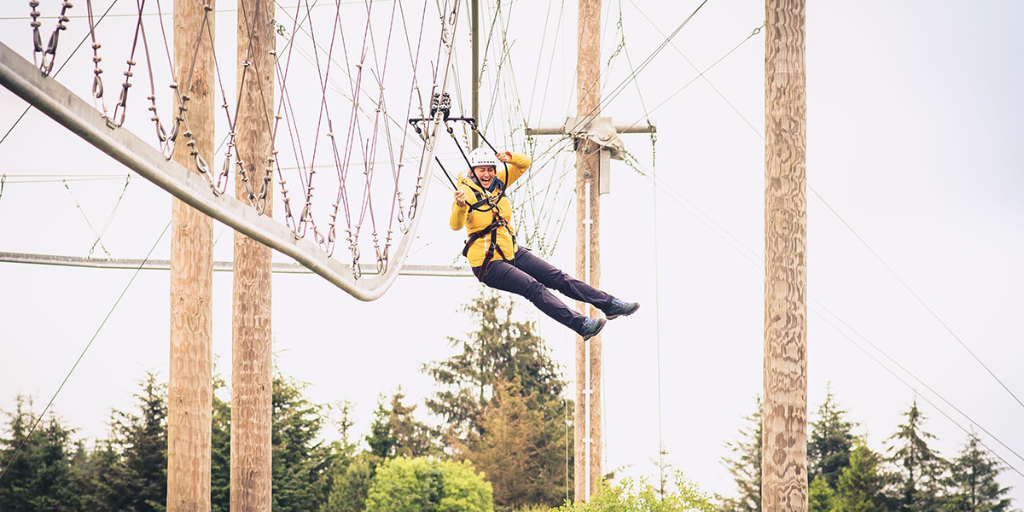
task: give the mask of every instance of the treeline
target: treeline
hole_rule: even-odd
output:
[[[867,446],[865,437],[853,434],[855,426],[830,390],[816,412],[816,420],[812,422],[807,446],[809,493],[809,512],[1007,512],[1011,510],[1011,501],[1007,496],[1010,489],[1000,485],[997,478],[1006,468],[993,458],[974,435],[969,436],[959,453],[947,460],[929,445],[937,438],[924,429],[924,418],[915,401],[903,415],[904,421],[886,441],[884,453],[875,452]],[[761,465],[762,431],[761,402],[758,398],[755,412],[745,418],[746,422],[738,440],[728,444],[731,453],[722,459],[737,484],[738,495],[723,500],[721,512],[752,512],[761,510]]]
[[[462,307],[474,320],[475,329],[464,338],[448,338],[456,353],[452,357],[425,365],[423,370],[436,381],[438,391],[424,403],[441,425],[431,426],[414,417],[418,405],[409,404],[401,392],[380,399],[368,433],[353,433],[348,404],[313,404],[306,396],[304,383],[277,372],[273,381],[273,510],[278,511],[473,511],[543,509],[560,506],[571,493],[572,460],[566,432],[571,432],[572,402],[562,397],[566,384],[559,367],[551,360],[532,322],[517,321],[512,302],[486,292]],[[74,438],[75,429],[55,414],[49,414],[29,433],[37,418],[30,399],[20,396],[0,435],[0,510],[7,512],[36,511],[163,511],[166,503],[167,389],[158,376],[150,374],[141,382],[133,411],[112,411],[107,438],[88,441]],[[230,393],[221,379],[216,380],[213,401],[211,502],[213,511],[230,510]]]

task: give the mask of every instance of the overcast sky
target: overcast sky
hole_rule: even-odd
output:
[[[812,412],[821,402],[828,384],[873,449],[881,450],[916,396],[942,455],[954,458],[971,428],[1009,464],[1024,472],[1024,422],[1024,344],[1022,340],[1024,229],[1024,57],[1021,2],[809,2],[806,23],[808,221],[808,399]],[[639,314],[610,323],[604,337],[605,468],[633,475],[657,475],[659,407],[667,461],[712,492],[735,492],[720,459],[760,394],[763,338],[764,34],[749,35],[764,22],[763,4],[730,0],[711,0],[602,112],[620,123],[633,123],[650,110],[658,128],[655,162],[649,137],[622,136],[641,170],[613,163],[612,192],[602,198],[602,288],[643,305]],[[469,278],[401,277],[382,300],[362,304],[315,275],[275,275],[273,327],[278,366],[287,374],[308,383],[313,401],[353,400],[357,432],[365,433],[378,395],[399,389],[418,400],[434,391],[421,366],[452,354],[445,337],[463,335],[472,325],[458,310],[481,286]],[[7,175],[0,201],[0,251],[88,256],[100,231],[104,233],[91,256],[125,258],[168,258],[170,195],[130,172],[45,117],[31,110],[0,146],[0,173]],[[42,410],[133,276],[131,271],[0,264],[0,410],[11,411],[17,394],[31,395]],[[144,271],[135,279],[52,407],[86,438],[103,437],[111,408],[128,408],[147,370],[167,376],[169,326],[169,275],[163,271]],[[530,124],[561,123],[574,109],[576,4],[518,0],[504,7],[510,55],[489,136],[502,147],[522,144],[500,114],[518,105]],[[602,59],[608,97],[698,6],[699,2],[604,1]],[[550,261],[571,272],[575,255],[571,183],[561,178],[572,155],[563,151],[535,163],[538,181],[562,192],[548,204],[521,193],[514,204],[544,208],[541,220],[523,212],[529,222],[555,221],[544,232],[559,241]],[[439,266],[456,262],[464,236],[446,227],[451,193],[442,177],[433,181],[411,262]],[[134,19],[111,16],[101,27],[108,106],[113,107]],[[214,346],[218,373],[230,374],[231,276],[220,272],[214,278]],[[31,58],[28,4],[0,5],[0,41]],[[572,334],[522,302],[521,315],[538,320],[539,329],[568,378],[573,376]],[[226,80],[234,76],[234,3],[217,3],[218,49]],[[57,80],[87,98],[93,62],[86,43]],[[137,69],[129,129],[153,142],[143,107],[147,85]],[[0,90],[0,135],[15,123],[26,104]],[[57,57],[60,63],[87,33],[84,18],[70,20]],[[1010,469],[1001,477],[1020,507],[1024,499],[1024,477]],[[231,260],[231,231],[217,224],[216,260]],[[463,39],[458,78],[468,91],[468,43]],[[296,73],[316,86],[315,66],[296,59]],[[335,9],[318,7],[317,23],[328,23]],[[96,181],[60,181],[80,174],[108,176]],[[125,0],[110,12],[129,15],[136,6]],[[447,145],[444,160],[457,169],[460,157]],[[156,22],[146,21],[151,45],[159,40]],[[44,16],[57,14],[57,2],[42,2]],[[728,53],[701,79],[682,87]],[[484,81],[494,85],[493,60]],[[297,44],[312,54],[308,37]],[[97,15],[110,4],[97,0]],[[84,1],[71,14],[85,14]]]

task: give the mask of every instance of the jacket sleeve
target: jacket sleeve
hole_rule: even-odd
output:
[[[509,153],[511,156],[511,162],[509,162],[507,167],[508,171],[508,178],[506,182],[506,186],[510,185],[527,171],[531,164],[531,160],[527,155],[519,153]],[[502,173],[500,169],[498,173]]]
[[[468,209],[468,203],[460,207],[457,202],[453,200],[451,216],[450,217],[450,226],[452,230],[461,230],[465,225]],[[468,201],[473,195],[472,190],[460,184],[459,189],[465,193]]]

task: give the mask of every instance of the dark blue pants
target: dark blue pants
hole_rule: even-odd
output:
[[[570,276],[525,249],[520,248],[516,253],[513,262],[506,262],[500,259],[493,260],[487,265],[482,282],[489,287],[518,294],[526,298],[548,316],[577,332],[582,328],[584,321],[587,317],[568,307],[548,289],[552,288],[575,300],[589,303],[603,310],[612,304],[612,296]],[[474,267],[473,271],[479,280],[482,267]]]

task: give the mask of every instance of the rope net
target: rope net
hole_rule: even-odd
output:
[[[77,6],[65,1],[30,0],[27,36],[20,40],[5,34],[5,44],[29,50],[41,75],[55,79],[66,63],[72,63],[60,84],[90,101],[111,129],[122,128],[140,136],[169,160],[177,144],[188,144],[192,157],[191,170],[205,177],[211,197],[228,194],[239,179],[245,187],[246,205],[261,216],[270,213],[298,238],[310,240],[329,257],[349,265],[357,285],[365,270],[378,275],[397,273],[408,252],[406,238],[412,239],[429,180],[438,179],[432,168],[434,137],[447,136],[430,107],[432,98],[441,97],[449,83],[460,0],[384,1],[356,0],[296,0],[288,6],[279,2],[268,20],[244,0],[232,8],[216,10],[212,0],[196,1],[193,8],[202,11],[203,25],[198,38],[190,46],[189,69],[175,69],[171,7],[166,0],[85,0]],[[256,76],[249,65],[250,54],[238,55],[231,23],[213,23],[220,16],[235,16],[251,30],[259,23],[271,23],[275,31],[273,91],[259,90],[267,110],[266,128],[271,134],[273,150],[255,161],[243,161],[236,150],[239,101],[236,92]],[[200,47],[214,41],[217,150],[213,162],[208,162],[195,151],[189,101]],[[69,33],[90,43],[92,52],[78,52]],[[414,117],[426,119],[416,130],[407,120]],[[121,73],[114,86],[110,67]]]

